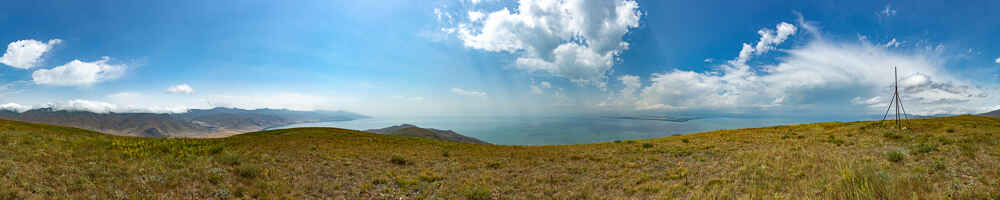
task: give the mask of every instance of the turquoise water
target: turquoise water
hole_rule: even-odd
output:
[[[348,121],[293,124],[288,126],[277,127],[273,129],[301,127],[333,127],[360,130],[380,128],[406,123],[426,128],[449,129],[470,137],[474,137],[493,144],[512,145],[582,144],[620,140],[654,138],[690,133],[724,129],[747,128],[791,124],[816,122],[820,120],[813,120],[793,118],[709,118],[678,122],[648,120],[616,119],[601,117],[519,117],[430,117],[408,118],[372,118]]]

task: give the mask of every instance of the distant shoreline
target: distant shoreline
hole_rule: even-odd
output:
[[[702,119],[699,117],[678,117],[658,116],[654,116],[632,117],[620,117],[604,116],[604,118],[615,119],[636,120],[644,120],[659,121],[680,122],[686,122],[691,120]]]

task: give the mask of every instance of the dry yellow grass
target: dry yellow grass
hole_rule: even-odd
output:
[[[717,131],[654,139],[562,146],[507,146],[479,145],[380,135],[333,128],[303,128],[266,131],[215,139],[162,139],[113,136],[77,129],[0,120],[0,199],[41,199],[64,198],[101,199],[195,199],[218,198],[253,199],[593,199],[999,199],[1000,192],[1000,119],[980,116],[958,116],[942,118],[912,120],[908,130],[896,132],[874,122],[826,123]]]

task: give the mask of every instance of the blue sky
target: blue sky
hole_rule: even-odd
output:
[[[867,115],[881,112],[888,100],[889,64],[899,65],[907,110],[919,114],[977,113],[1000,108],[1000,52],[995,36],[1000,34],[1000,3],[993,1],[936,2],[911,1],[757,2],[705,1],[462,1],[173,1],[151,2],[111,1],[17,1],[0,8],[0,43],[7,43],[0,67],[0,106],[11,109],[50,107],[108,112],[182,112],[186,109],[219,106],[308,110],[346,110],[372,115],[520,115],[575,113],[734,115]]]

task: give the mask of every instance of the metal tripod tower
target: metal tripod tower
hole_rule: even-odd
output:
[[[902,120],[908,120],[908,118],[904,107],[902,106],[899,93],[898,82],[898,75],[897,68],[893,67],[894,76],[893,93],[892,98],[888,107],[884,115],[882,120],[884,121],[888,115],[889,111],[895,107],[895,122],[897,129],[902,130],[903,128],[903,124],[901,120],[900,112],[902,112]]]

